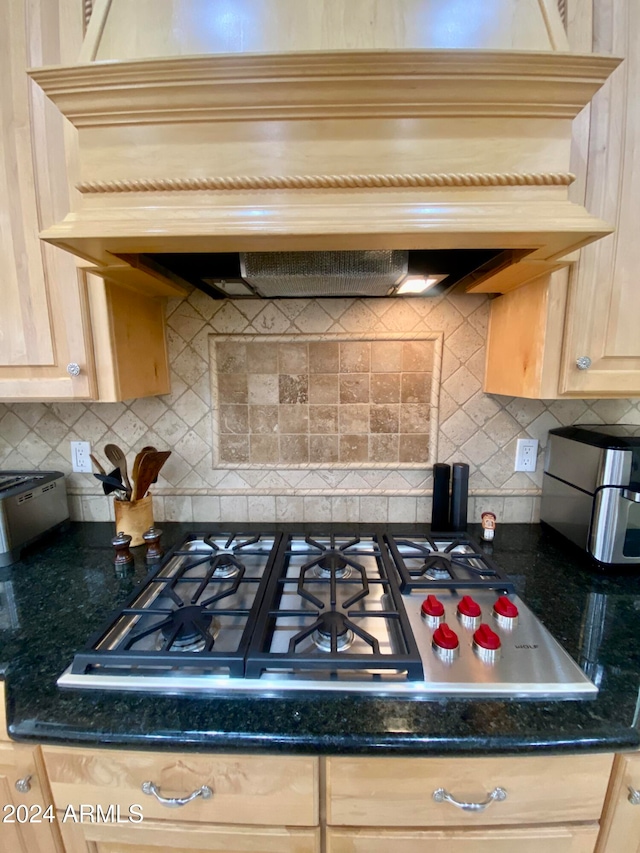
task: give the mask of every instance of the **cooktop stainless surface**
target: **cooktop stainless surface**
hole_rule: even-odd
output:
[[[352,537],[347,534],[315,537],[281,534],[258,536],[192,534],[157,567],[103,629],[94,635],[57,682],[64,687],[187,693],[282,695],[293,691],[310,690],[424,698],[448,696],[567,698],[596,695],[596,688],[514,591],[511,583],[468,537]]]

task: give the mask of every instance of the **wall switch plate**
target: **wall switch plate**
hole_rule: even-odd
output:
[[[90,458],[91,448],[90,442],[82,441],[70,441],[71,450],[72,472],[92,473],[92,463]]]
[[[517,445],[514,471],[535,472],[537,463],[538,443],[537,439],[526,438],[517,440]]]

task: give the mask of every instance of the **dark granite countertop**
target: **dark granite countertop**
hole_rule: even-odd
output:
[[[112,564],[111,524],[75,523],[31,549],[18,564],[0,571],[0,666],[5,676],[10,736],[21,741],[181,750],[276,751],[319,753],[446,755],[629,750],[640,747],[638,720],[640,677],[640,575],[605,574],[539,525],[500,525],[494,545],[493,559],[514,578],[518,592],[601,689],[596,699],[559,701],[385,699],[313,694],[280,699],[158,696],[154,694],[59,690],[55,681],[85,641],[146,574],[142,549],[136,549],[135,572],[119,579]],[[204,525],[163,524],[163,542],[168,548],[193,528],[215,527]],[[394,532],[425,531],[422,527],[392,525]]]

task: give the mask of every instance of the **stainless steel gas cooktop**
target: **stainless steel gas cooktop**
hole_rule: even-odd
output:
[[[193,534],[188,535],[149,575],[129,599],[87,643],[57,682],[64,687],[187,693],[282,695],[293,691],[312,690],[424,698],[448,696],[566,698],[596,695],[597,689],[517,595],[511,583],[468,536],[381,536],[258,534]]]

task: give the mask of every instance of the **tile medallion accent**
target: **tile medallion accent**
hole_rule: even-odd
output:
[[[210,335],[210,347],[212,394],[213,468],[424,468],[435,461],[438,429],[438,404],[443,335],[438,333],[410,336],[405,333],[378,337],[359,335]]]

